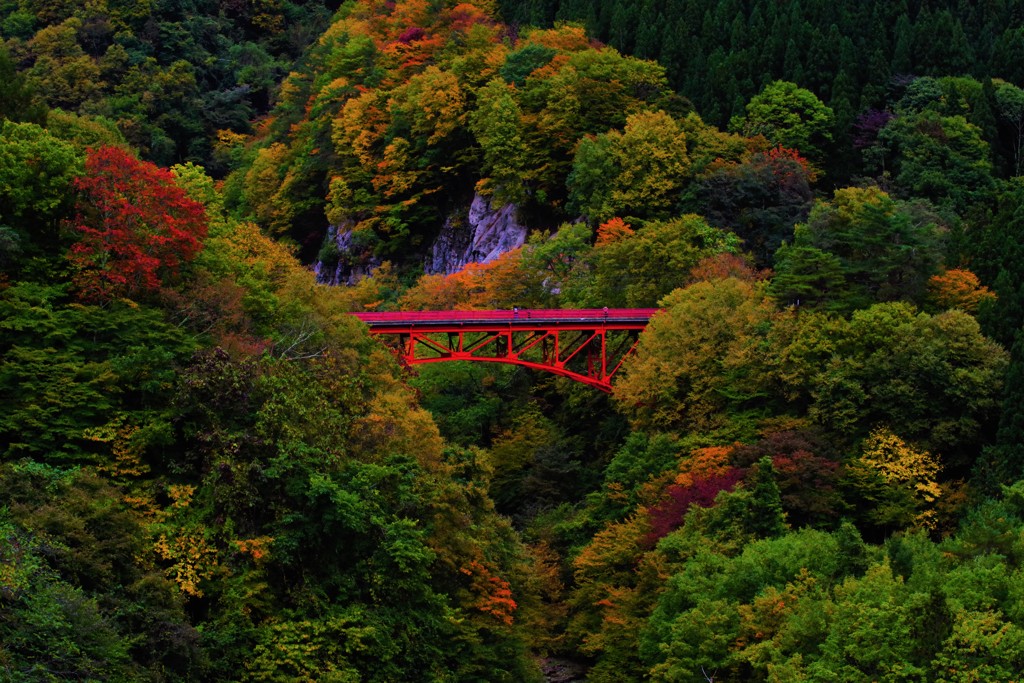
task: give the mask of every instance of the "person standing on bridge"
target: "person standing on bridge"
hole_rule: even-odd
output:
[[[604,317],[606,320],[608,317],[609,310],[607,306],[606,305],[603,309]]]
[[[518,319],[519,310],[519,306],[514,306],[513,309],[513,315],[514,319]]]

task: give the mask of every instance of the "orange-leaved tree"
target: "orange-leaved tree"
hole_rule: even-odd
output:
[[[537,306],[542,297],[541,275],[523,267],[522,248],[517,248],[487,262],[466,264],[462,270],[446,275],[439,274],[425,275],[399,298],[398,305],[401,310],[419,310],[442,309],[467,310]]]
[[[69,249],[68,258],[76,269],[74,280],[82,299],[103,300],[119,296],[132,297],[156,292],[201,250],[207,227],[205,209],[176,184],[171,173],[148,162],[139,161],[124,150],[113,147],[102,147],[88,152],[84,173],[74,183],[79,195],[71,225],[78,234],[78,241]]]
[[[995,294],[986,287],[981,284],[979,279],[971,270],[961,269],[951,269],[932,276],[927,283],[929,302],[935,305],[941,310],[956,308],[973,314],[983,301],[995,299]]]

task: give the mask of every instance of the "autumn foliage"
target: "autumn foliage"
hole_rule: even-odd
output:
[[[182,265],[192,260],[200,251],[207,228],[203,206],[189,198],[175,183],[171,173],[148,162],[139,161],[120,148],[102,147],[89,152],[85,166],[85,173],[73,182],[79,194],[75,215],[69,224],[79,237],[68,253],[68,259],[77,270],[74,281],[82,299],[94,301],[120,297],[132,298],[154,293],[178,273]]]
[[[436,274],[423,276],[416,285],[405,292],[398,301],[401,310],[417,310],[446,309],[463,310],[505,308],[526,304],[534,297],[539,286],[536,274],[527,273],[522,266],[522,250],[517,248],[504,254],[489,262],[467,264],[462,270],[448,275]]]
[[[719,253],[704,258],[691,269],[690,274],[693,281],[711,281],[732,278],[749,282],[764,280],[770,275],[770,271],[764,270],[757,271],[750,265],[749,260],[740,255],[731,253]]]
[[[981,284],[977,276],[969,270],[963,269],[951,269],[931,277],[928,282],[928,291],[929,299],[939,307],[944,309],[957,308],[971,313],[975,312],[983,301],[995,299],[995,294]]]
[[[636,233],[629,223],[625,222],[621,217],[614,217],[599,225],[596,240],[596,246],[602,246],[628,238]]]
[[[799,181],[797,172],[790,166],[794,162],[811,183],[817,180],[818,172],[813,166],[798,150],[777,145],[767,151],[765,155],[775,174],[779,177],[782,184],[791,184]]]
[[[1024,35],[1014,22],[924,4],[903,22],[901,3],[776,3],[458,0],[223,0],[209,3],[9,0],[0,15],[0,265],[0,672],[19,680],[188,681],[642,681],[1019,680],[1024,667],[1024,340],[1024,88]],[[591,357],[620,358],[613,395],[511,363],[428,363],[404,368],[350,311],[515,309],[520,324],[541,309],[658,307],[643,332],[592,335],[589,322],[559,338],[521,328],[517,349],[580,367]],[[854,18],[879,40],[860,41],[844,28],[821,34],[812,14],[843,28]],[[986,27],[973,58],[957,63],[952,35],[977,35]],[[992,73],[994,78],[895,76],[912,73]]]
[[[647,540],[650,544],[682,525],[691,506],[710,507],[715,503],[715,499],[720,492],[732,490],[742,479],[743,471],[736,469],[730,469],[726,473],[695,479],[688,485],[674,484],[668,487],[664,500],[649,510],[651,531]]]
[[[727,447],[708,447],[696,450],[682,464],[673,484],[667,487],[660,501],[648,509],[650,531],[646,540],[650,544],[682,525],[690,506],[712,507],[719,492],[732,490],[743,478],[745,470],[730,466],[729,458],[734,448]]]
[[[483,564],[476,560],[471,560],[467,567],[462,567],[459,571],[470,578],[473,592],[477,597],[473,605],[479,611],[492,616],[505,625],[512,625],[517,604],[513,598],[509,583],[500,577],[495,575]]]

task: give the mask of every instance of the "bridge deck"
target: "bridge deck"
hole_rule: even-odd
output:
[[[642,309],[546,309],[439,311],[363,312],[353,313],[373,330],[380,331],[399,328],[431,328],[512,326],[517,327],[548,327],[559,328],[584,326],[588,327],[601,326],[620,327],[643,327],[658,309],[646,308]]]

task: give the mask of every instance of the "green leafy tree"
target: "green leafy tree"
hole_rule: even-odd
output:
[[[634,114],[628,118],[623,133],[616,131],[581,140],[567,182],[569,189],[569,209],[581,213],[596,222],[603,222],[615,216],[665,217],[678,202],[683,185],[687,181],[690,163],[687,152],[686,137],[678,123],[664,112]]]
[[[654,307],[662,297],[694,280],[692,272],[704,259],[721,254],[735,254],[739,252],[739,240],[733,233],[710,226],[702,217],[692,214],[669,220],[648,222],[634,233],[613,239],[599,240],[590,258],[593,265],[583,305],[607,306]]]
[[[23,73],[18,72],[6,46],[0,46],[0,104],[0,119],[43,124],[46,118],[46,109]]]
[[[771,144],[794,148],[816,163],[821,163],[825,146],[832,138],[833,112],[811,92],[789,81],[774,81],[768,85],[746,105],[746,116],[732,120],[730,124],[733,129],[741,131],[748,136],[763,135]]]
[[[491,669],[498,680],[530,679],[529,666],[509,649],[502,661],[493,649],[473,645],[480,630],[503,632],[511,629],[516,607],[499,572],[507,570],[502,563],[487,561],[477,541],[449,539],[460,510],[468,513],[457,489],[440,491],[426,472],[447,472],[433,426],[419,409],[412,412],[400,386],[386,387],[368,375],[385,370],[376,364],[360,370],[352,353],[326,354],[303,361],[233,361],[221,352],[199,355],[184,376],[179,397],[184,453],[175,468],[195,486],[194,503],[177,506],[162,528],[168,540],[189,537],[189,529],[209,527],[212,519],[228,520],[223,534],[206,541],[218,562],[196,563],[197,552],[165,552],[169,572],[192,590],[199,590],[212,607],[207,642],[218,649],[217,674],[225,678],[240,666],[256,679],[303,675],[322,677],[355,669],[363,680],[382,681],[418,677],[424,671]],[[441,643],[459,642],[466,636],[466,648],[441,648]],[[304,642],[319,643],[316,649],[301,647]],[[331,645],[337,637],[350,646]],[[290,654],[281,658],[279,644]],[[363,390],[377,397],[366,401]],[[216,572],[230,575],[214,581]]]
[[[649,434],[645,432],[636,431],[630,433],[622,447],[615,454],[605,469],[604,486],[610,504],[621,509],[628,509],[639,504],[642,486],[650,480],[669,470],[677,464],[680,445],[672,435],[664,433]]]
[[[915,114],[897,117],[888,123],[878,136],[892,160],[892,176],[899,191],[909,196],[926,198],[940,206],[947,206],[963,214],[975,203],[989,198],[994,188],[993,171],[988,145],[982,138],[979,129],[967,121],[962,115],[944,116],[934,111],[926,110]]]
[[[702,538],[704,545],[668,579],[641,637],[641,655],[655,680],[708,677],[727,679],[758,678],[785,667],[798,674],[817,656],[817,649],[829,631],[825,615],[828,587],[843,573],[836,539],[830,534],[806,528],[781,537],[751,542],[734,554],[707,550],[708,536]],[[707,516],[721,515],[723,510],[710,509]],[[701,524],[695,514],[687,527]],[[670,536],[661,543],[666,551],[672,540]],[[675,532],[676,537],[689,533],[686,528]]]
[[[995,109],[1000,121],[1004,123],[1010,133],[1011,138],[1010,147],[1012,162],[1012,176],[1020,176],[1024,167],[1024,90],[1011,83],[999,82],[994,89]]]
[[[813,677],[866,681],[886,677],[896,680],[921,680],[926,670],[911,656],[916,643],[912,614],[919,601],[927,597],[913,594],[906,590],[900,577],[895,575],[887,564],[871,567],[863,578],[849,578],[835,589],[834,604],[828,606],[828,634],[822,643],[820,658],[808,667],[808,673]]]
[[[554,48],[536,43],[526,45],[520,49],[508,54],[499,72],[503,79],[511,85],[522,87],[526,82],[527,77],[535,70],[548,64],[557,53]]]
[[[73,195],[73,181],[82,171],[83,159],[74,147],[56,138],[36,124],[1,121],[0,126],[0,229],[7,228],[14,243],[5,260],[11,259],[11,254],[21,250],[51,253],[58,252],[61,246],[58,234],[59,223],[70,209]]]
[[[996,416],[1007,352],[982,335],[976,319],[956,309],[933,316],[917,312],[904,303],[888,303],[855,312],[848,322],[830,317],[801,315],[778,320],[772,330],[773,350],[770,357],[781,394],[806,407],[810,419],[844,438],[862,438],[879,425],[887,425],[896,433],[938,456],[944,467],[965,468],[977,454],[977,439],[986,434]]]
[[[529,179],[529,172],[526,161],[526,145],[523,139],[520,109],[507,85],[499,80],[493,80],[477,93],[477,106],[470,118],[471,128],[477,141],[482,148],[484,165],[498,200],[523,201],[526,188],[523,183]]]
[[[780,492],[776,481],[777,473],[770,457],[763,457],[756,464],[744,485],[751,493],[747,526],[754,535],[760,538],[768,538],[782,535],[786,528],[785,519]]]
[[[944,683],[965,683],[984,680],[1012,680],[1024,663],[1024,631],[1016,624],[1008,621],[997,611],[973,611],[958,614],[952,628],[952,632],[933,662],[937,681]]]
[[[925,300],[927,280],[939,270],[942,257],[943,226],[934,214],[917,206],[898,202],[878,188],[846,188],[835,191],[833,201],[816,203],[806,222],[796,228],[792,247],[780,249],[777,259],[777,284],[773,284],[772,292],[782,304],[795,304],[798,298],[806,305],[822,305],[827,308],[847,312],[879,301],[906,300],[919,303]],[[837,273],[842,275],[842,286],[837,281]]]
[[[812,204],[811,181],[814,175],[803,158],[790,150],[775,148],[766,152],[760,152],[741,163],[728,163],[719,160],[711,164],[687,195],[686,206],[706,217],[711,224],[731,230],[743,239],[745,250],[753,254],[757,265],[763,267],[770,265],[782,242],[791,239],[794,225],[806,218]]]
[[[836,255],[813,246],[782,244],[775,254],[776,271],[769,288],[770,295],[782,305],[820,307],[829,308],[831,303],[843,297],[845,281],[841,260]]]
[[[591,280],[593,250],[592,246],[593,232],[585,223],[562,224],[554,234],[538,231],[530,235],[523,253],[523,262],[525,268],[536,273],[546,283],[547,290],[558,291],[562,301],[576,301],[583,298]]]
[[[73,143],[82,152],[104,146],[127,147],[127,143],[115,121],[102,116],[81,115],[59,109],[49,111],[46,120],[46,128],[49,133],[62,140]]]
[[[124,426],[137,431],[131,440],[140,448],[166,438],[167,423],[159,408],[166,405],[164,394],[175,376],[174,365],[193,351],[193,342],[180,330],[164,321],[161,312],[120,302],[106,306],[69,305],[65,285],[40,285],[23,281],[4,290],[0,302],[3,313],[3,343],[0,347],[0,396],[4,406],[0,430],[0,449],[7,457],[32,456],[56,463],[100,463],[111,456],[112,441],[103,435]]]
[[[0,632],[4,640],[0,669],[15,680],[46,678],[60,670],[61,675],[124,681],[171,677],[203,676],[206,660],[199,646],[198,633],[192,628],[173,585],[156,572],[147,555],[144,517],[123,502],[124,492],[96,474],[80,470],[67,470],[24,459],[0,465],[0,488],[6,504],[0,517],[0,534],[5,571],[0,579]]]
[[[706,433],[740,426],[730,423],[743,411],[757,405],[761,392],[758,376],[758,341],[774,315],[775,308],[765,296],[761,286],[730,278],[713,282],[700,282],[674,292],[661,301],[664,312],[654,317],[641,339],[636,355],[627,361],[626,374],[617,384],[615,397],[621,408],[639,425],[665,429],[701,430]]]
[[[58,24],[47,26],[38,31],[28,43],[29,48],[35,57],[35,61],[27,73],[30,82],[39,93],[44,95],[49,105],[75,110],[83,102],[97,99],[105,85],[102,81],[99,66],[83,49],[78,41],[78,32],[83,26],[82,19],[71,17]]]

